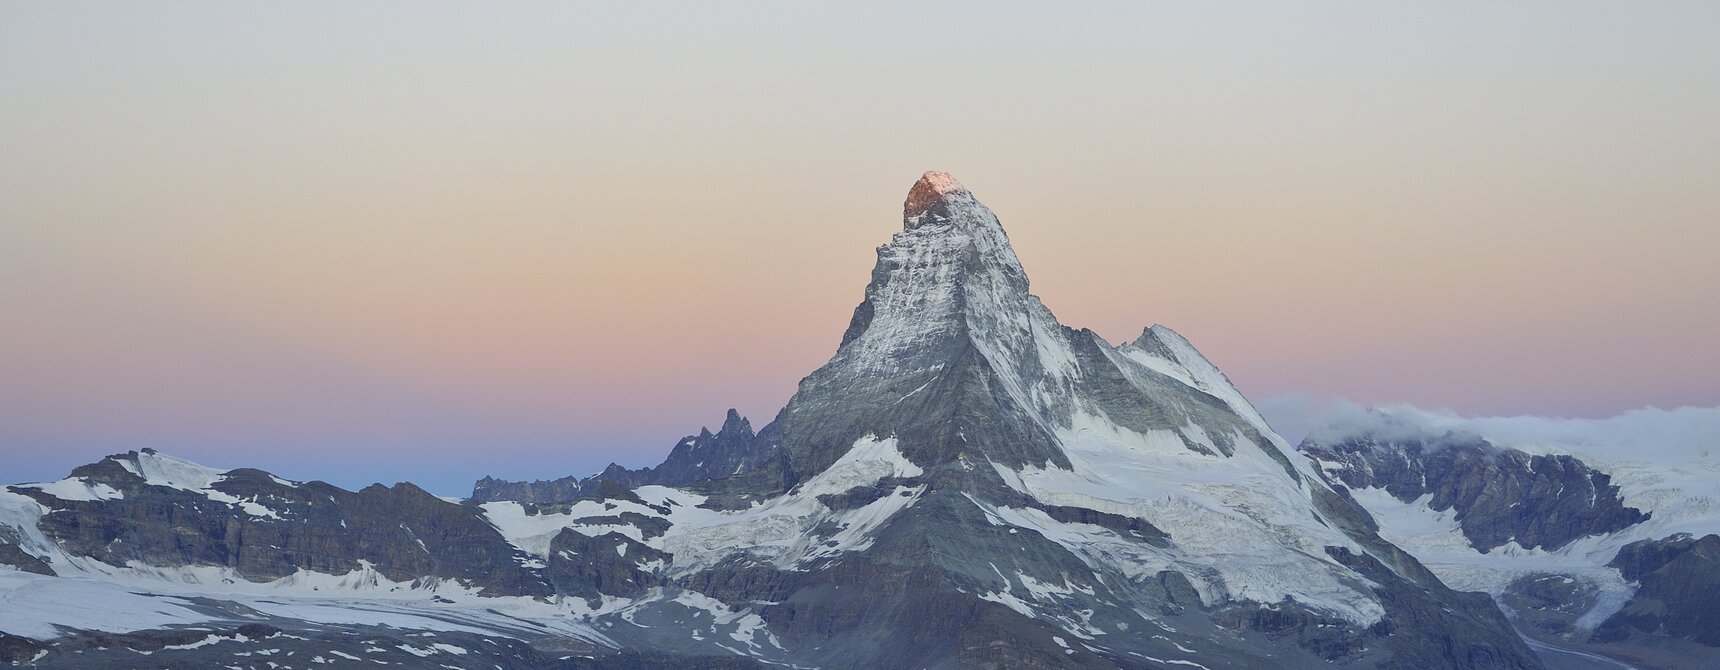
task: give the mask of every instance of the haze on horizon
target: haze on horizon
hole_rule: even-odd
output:
[[[0,4],[0,454],[5,482],[51,479],[105,454],[148,446],[220,467],[248,466],[350,486],[410,479],[442,494],[464,494],[479,475],[540,479],[657,462],[675,440],[737,407],[761,427],[835,347],[912,182],[927,168],[953,172],[1002,218],[1040,296],[1063,322],[1121,342],[1160,322],[1186,335],[1256,401],[1290,394],[1447,408],[1463,414],[1604,417],[1643,406],[1720,406],[1720,188],[1720,7],[1693,3],[1515,3],[1508,6],[1262,6],[885,4],[842,9],[785,4],[628,6],[400,4],[288,6],[187,3],[153,6],[67,2]]]

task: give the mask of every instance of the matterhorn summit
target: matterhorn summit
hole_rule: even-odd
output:
[[[922,221],[922,217],[929,213],[935,218],[948,218],[950,212],[942,208],[936,212],[928,212],[947,198],[961,197],[969,203],[977,205],[972,196],[955,178],[946,172],[934,171],[927,171],[910,189],[904,204],[904,219],[908,227],[915,227]]]
[[[468,502],[440,501],[404,485],[347,493],[322,484],[285,482],[254,471],[205,472],[193,487],[156,484],[124,457],[81,469],[65,482],[11,490],[0,509],[19,531],[19,551],[61,575],[30,577],[150,585],[149,593],[203,594],[197,585],[224,578],[260,595],[187,611],[189,620],[239,621],[264,598],[297,602],[329,596],[318,586],[339,583],[344,598],[411,606],[396,628],[455,621],[469,634],[449,667],[477,667],[525,644],[540,661],[574,667],[750,667],[754,664],[833,668],[1323,668],[1333,666],[1441,669],[1541,667],[1486,595],[1454,592],[1407,554],[1379,537],[1368,514],[1272,430],[1231,382],[1185,338],[1159,325],[1122,346],[1062,324],[1036,296],[998,218],[947,172],[927,172],[908,190],[901,229],[884,246],[832,359],[803,379],[787,405],[761,430],[737,414],[676,443],[662,466],[542,482],[481,481]],[[311,638],[344,634],[311,606],[280,610]],[[156,532],[202,538],[138,552],[113,543]],[[339,528],[358,528],[383,542],[341,542]]]

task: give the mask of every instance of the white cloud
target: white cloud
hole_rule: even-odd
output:
[[[1403,403],[1370,408],[1342,398],[1322,399],[1301,392],[1269,398],[1260,403],[1259,409],[1282,435],[1296,443],[1309,434],[1324,439],[1363,432],[1396,436],[1469,432],[1479,434],[1498,445],[1538,453],[1567,453],[1610,461],[1646,461],[1671,465],[1708,460],[1720,454],[1720,407],[1641,408],[1603,419],[1573,419],[1541,416],[1465,417],[1444,409],[1430,410]]]

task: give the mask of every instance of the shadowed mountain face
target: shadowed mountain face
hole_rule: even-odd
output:
[[[155,629],[240,621],[256,610],[304,640],[380,634],[328,612],[355,609],[406,620],[390,630],[456,624],[478,636],[450,651],[399,643],[475,664],[499,657],[512,639],[557,662],[586,657],[693,668],[706,657],[832,668],[1081,667],[1269,667],[1539,668],[1487,596],[1450,590],[1410,556],[1379,537],[1368,514],[1279,438],[1217,369],[1178,334],[1157,325],[1121,347],[1060,324],[1036,297],[998,219],[949,175],[929,172],[909,190],[902,229],[882,248],[865,294],[832,360],[808,376],[772,424],[758,431],[732,411],[719,430],[687,437],[658,467],[529,484],[483,479],[465,503],[440,500],[406,484],[351,492],[244,470],[219,473],[150,453],[116,456],[55,483],[14,488],[0,501],[20,566],[37,560],[62,577],[18,571],[10,580],[47,590],[115,583],[164,595],[180,609],[154,611]],[[20,653],[46,653],[44,663],[75,663],[70,641],[42,649],[20,642]],[[15,634],[53,640],[20,620]],[[85,621],[81,628],[113,631],[111,623]]]
[[[1609,565],[1619,570],[1626,579],[1641,585],[1629,601],[1595,632],[1598,641],[1618,641],[1646,635],[1663,635],[1692,641],[1711,647],[1720,647],[1720,600],[1714,596],[1720,593],[1720,535],[1710,534],[1699,538],[1680,535],[1657,541],[1640,541],[1624,547]]]
[[[477,509],[451,504],[405,482],[389,488],[378,484],[353,493],[321,482],[289,483],[258,470],[240,469],[221,473],[147,450],[113,456],[77,469],[58,486],[9,488],[41,506],[35,528],[67,556],[94,560],[113,570],[132,566],[225,568],[238,578],[261,582],[286,578],[303,571],[331,574],[370,570],[382,579],[408,582],[423,578],[460,580],[490,595],[547,596],[552,592],[523,562],[526,557],[503,537]]]
[[[1419,438],[1388,440],[1363,435],[1335,443],[1305,442],[1301,449],[1321,462],[1327,471],[1351,489],[1381,488],[1405,504],[1428,495],[1427,508],[1436,511],[1453,510],[1468,542],[1484,553],[1512,542],[1523,548],[1554,550],[1583,537],[1610,533],[1647,520],[1651,515],[1625,505],[1610,476],[1569,455],[1532,455],[1515,449],[1501,449],[1475,435],[1448,434]]]

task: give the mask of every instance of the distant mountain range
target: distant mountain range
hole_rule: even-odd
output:
[[[441,499],[407,483],[348,491],[319,482],[291,482],[254,469],[218,471],[148,450],[110,456],[56,482],[6,487],[0,510],[0,661],[46,668],[227,667],[698,668],[1532,668],[1550,667],[1512,627],[1515,620],[1543,647],[1613,646],[1652,653],[1710,653],[1719,642],[1712,603],[1716,536],[1700,536],[1713,510],[1646,503],[1627,474],[1571,456],[1504,450],[1474,436],[1329,435],[1292,449],[1216,368],[1179,334],[1157,325],[1122,346],[1062,325],[1036,297],[998,219],[950,175],[928,171],[907,193],[902,230],[884,247],[834,358],[804,379],[790,402],[761,430],[731,410],[720,428],[680,440],[660,466],[539,482],[478,481],[470,500]]]
[[[1383,536],[1416,556],[1453,588],[1489,592],[1507,609],[1522,631],[1536,641],[1620,659],[1640,668],[1720,668],[1720,456],[1720,451],[1671,459],[1613,444],[1537,443],[1506,447],[1470,428],[1438,425],[1419,413],[1374,411],[1371,420],[1335,424],[1316,431],[1299,446],[1372,513]]]

